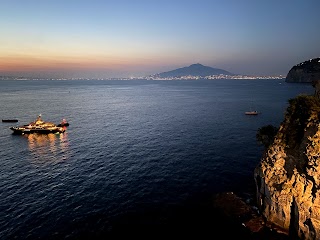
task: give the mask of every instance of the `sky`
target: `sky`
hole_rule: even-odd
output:
[[[54,0],[50,1],[36,0],[0,0],[0,75],[7,75],[41,77],[84,77],[99,78],[145,76],[175,69],[197,63],[216,68],[220,68],[237,74],[256,75],[286,75],[292,66],[315,57],[320,57],[320,0],[160,0]]]

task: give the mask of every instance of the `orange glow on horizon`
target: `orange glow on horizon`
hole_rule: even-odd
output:
[[[64,56],[58,57],[43,57],[15,56],[13,57],[0,57],[0,71],[18,71],[25,70],[29,71],[38,70],[63,69],[67,70],[71,68],[74,69],[80,68],[81,69],[90,69],[111,68],[109,67],[116,68],[125,65],[130,65],[129,61],[122,59],[116,59],[114,58],[110,59],[98,57],[68,57]]]
[[[135,58],[129,56],[125,58],[116,57],[110,56],[87,56],[83,55],[75,56],[47,56],[23,55],[15,54],[17,55],[4,56],[0,56],[0,72],[7,72],[24,71],[28,72],[37,71],[68,70],[107,70],[111,69],[113,70],[130,69],[139,67],[154,66],[162,62],[168,63],[170,61],[161,61],[161,59],[154,60],[156,59],[143,58],[139,57]]]

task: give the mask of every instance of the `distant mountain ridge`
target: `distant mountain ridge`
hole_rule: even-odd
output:
[[[218,75],[222,74],[227,75],[236,75],[234,74],[222,69],[214,68],[202,65],[203,64],[196,63],[198,64],[193,64],[187,67],[184,67],[173,70],[172,71],[164,72],[152,75],[154,77],[165,78],[172,77],[191,76],[198,76],[203,77],[213,75]]]

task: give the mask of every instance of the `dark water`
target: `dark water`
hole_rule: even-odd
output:
[[[43,120],[58,123],[65,117],[70,124],[65,133],[59,134],[19,136],[11,134],[10,126],[17,123],[0,123],[0,239],[69,239],[105,237],[112,233],[136,229],[161,231],[161,227],[188,222],[190,226],[201,220],[206,211],[200,207],[215,193],[223,191],[233,191],[239,193],[253,193],[253,171],[260,159],[263,149],[256,141],[255,135],[258,128],[268,124],[279,125],[283,118],[289,99],[301,93],[313,94],[313,86],[305,84],[289,84],[279,80],[227,80],[195,81],[0,81],[0,114],[2,119],[19,118],[18,125],[32,122],[41,112]],[[252,107],[262,113],[257,116],[248,116],[243,113]]]

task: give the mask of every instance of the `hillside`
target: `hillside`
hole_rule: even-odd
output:
[[[213,75],[218,75],[222,74],[227,75],[236,75],[234,74],[222,69],[214,68],[202,65],[203,64],[196,63],[198,64],[193,64],[187,67],[184,67],[173,70],[166,72],[164,72],[153,75],[153,77],[165,78],[172,77],[191,76],[198,76],[203,77]]]
[[[299,83],[310,83],[315,80],[319,80],[320,78],[320,58],[316,58],[305,61],[296,65],[291,68],[286,77],[286,82]]]

